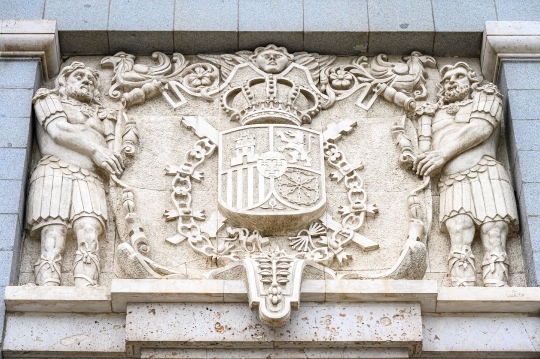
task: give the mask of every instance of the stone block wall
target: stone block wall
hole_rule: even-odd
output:
[[[530,286],[540,286],[540,204],[538,200],[540,193],[540,112],[538,105],[540,101],[540,60],[504,60],[500,74],[500,87],[506,99],[506,126],[507,142],[509,146],[509,157],[520,214],[523,241],[522,246],[528,284]]]
[[[0,10],[0,19],[57,19],[62,55],[100,55],[123,51],[136,54],[149,54],[155,51],[171,52],[175,51],[187,54],[235,51],[267,44],[271,42],[287,47],[291,51],[312,51],[351,55],[363,53],[376,54],[383,52],[394,54],[407,54],[415,50],[438,56],[460,56],[479,57],[484,23],[489,20],[510,21],[540,21],[540,2],[533,0],[479,0],[475,1],[419,0],[336,0],[331,2],[319,0],[264,1],[260,0],[8,0],[3,0]]]
[[[21,239],[24,228],[24,213],[27,181],[29,169],[30,153],[32,145],[32,109],[31,100],[35,91],[41,84],[41,68],[39,61],[31,59],[1,59],[0,64],[0,293],[3,295],[6,286],[18,283]],[[3,299],[0,304],[0,327],[4,322],[4,304]]]

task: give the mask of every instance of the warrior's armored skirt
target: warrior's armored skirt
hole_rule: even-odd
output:
[[[447,176],[442,176],[439,183],[440,201],[440,213],[439,218],[442,230],[446,231],[445,220],[460,214],[468,214],[473,220],[477,226],[492,221],[506,221],[512,230],[518,230],[518,215],[514,195],[508,174],[504,167],[497,161],[489,156],[484,156],[478,164],[467,170]]]
[[[74,220],[82,217],[95,217],[105,226],[107,219],[107,207],[103,181],[97,174],[62,161],[53,156],[45,156],[40,161],[31,176],[27,208],[27,224],[32,232],[50,224],[62,224],[70,228]]]

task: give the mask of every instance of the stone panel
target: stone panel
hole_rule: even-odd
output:
[[[135,347],[135,352],[144,347],[168,347],[166,346],[201,348],[208,346],[230,348],[285,348],[293,346],[301,346],[305,348],[318,348],[331,339],[334,347],[371,346],[380,341],[386,342],[388,346],[400,346],[414,349],[422,339],[420,308],[418,304],[398,304],[366,303],[360,306],[352,304],[321,305],[309,303],[302,305],[297,312],[293,312],[290,324],[282,328],[272,330],[261,324],[254,313],[246,312],[243,304],[215,304],[211,306],[204,304],[142,304],[128,304],[126,336],[127,345]]]
[[[10,60],[2,59],[0,69],[0,77],[2,81],[0,84],[0,88],[7,89],[34,89],[36,82],[36,72],[38,74],[39,62],[34,60],[25,61],[23,60]]]
[[[532,120],[540,118],[540,113],[538,109],[534,107],[528,106],[528,104],[535,103],[540,99],[540,90],[509,90],[508,93],[509,109],[509,113],[513,121],[514,120]]]
[[[45,5],[45,0],[3,0],[2,5],[0,8],[0,19],[42,19]]]
[[[238,0],[219,0],[189,1],[177,0],[175,6],[174,33],[175,51],[187,54],[229,52],[233,52],[238,50]]]
[[[496,7],[499,21],[540,21],[540,4],[533,0],[522,0],[518,2],[510,0],[495,0]]]
[[[21,179],[25,177],[27,173],[28,162],[27,153],[28,152],[26,148],[0,148],[0,163],[9,164],[11,165],[7,166],[3,166],[0,169],[0,180],[17,180]]]
[[[33,96],[34,91],[32,87],[32,89],[0,89],[0,117],[4,117],[15,118],[19,117],[26,118],[30,118],[31,112],[31,106],[27,105],[30,104]]]
[[[438,56],[456,56],[479,57],[482,41],[482,34],[484,26],[484,21],[497,19],[494,0],[482,0],[473,2],[467,1],[454,1],[434,0],[432,3],[435,29],[434,50],[434,54]]]
[[[368,24],[367,1],[334,1],[330,3],[325,1],[317,0],[304,1],[304,50],[316,52],[323,48],[327,49],[326,53],[337,54],[354,54],[367,52],[368,42]],[[328,30],[333,28],[333,32]]]
[[[478,357],[499,354],[506,358],[513,358],[534,357],[537,353],[540,346],[538,331],[540,327],[540,319],[533,317],[507,316],[466,317],[423,317],[423,331],[424,339],[422,356],[433,357],[448,355],[455,357],[469,357],[473,355]]]
[[[431,1],[405,1],[396,6],[392,0],[384,0],[382,1],[368,1],[369,30],[370,32],[368,50],[369,54],[376,54],[381,52],[385,52],[393,54],[408,54],[414,49],[426,53],[433,53],[434,29],[435,31]]]
[[[31,118],[20,118],[0,117],[0,148],[25,148],[29,147],[29,141],[31,141]]]
[[[540,89],[540,61],[532,59],[522,60],[524,59],[518,60],[506,59],[502,61],[503,70],[506,78],[506,85],[509,90],[536,90]]]
[[[21,230],[19,218],[17,214],[0,214],[0,250],[12,251],[14,247],[14,239],[20,238]]]
[[[109,14],[108,26],[109,46],[109,52],[114,54],[119,51],[133,52],[139,54],[150,54],[157,51],[173,52],[174,45],[173,36],[174,10],[174,0],[159,1],[155,0],[151,1],[141,0],[132,1],[124,0],[111,0]]]
[[[97,314],[93,315],[75,314],[46,314],[10,313],[6,320],[6,335],[4,339],[3,353],[5,357],[11,357],[23,354],[37,356],[47,353],[59,357],[69,358],[89,356],[108,357],[125,357],[125,317],[121,315],[113,315]]]
[[[58,25],[60,45],[62,54],[66,55],[75,54],[107,54],[109,50],[108,37],[107,33],[109,17],[109,1],[92,0],[88,1],[82,0],[76,0],[67,2],[59,0],[52,0],[47,2],[45,10],[45,19],[56,19]]]
[[[0,198],[2,198],[2,201],[0,201],[0,213],[18,213],[22,217],[24,210],[24,192],[25,194],[24,182],[21,180],[1,180],[0,191]]]
[[[285,46],[292,51],[303,51],[303,28],[302,1],[298,0],[290,1],[283,0],[270,2],[259,0],[239,0],[239,19],[238,23],[239,39],[239,49],[252,48],[265,45],[270,42],[275,43],[280,46]]]

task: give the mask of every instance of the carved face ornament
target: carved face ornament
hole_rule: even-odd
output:
[[[262,51],[255,57],[254,61],[259,68],[268,73],[276,74],[282,72],[291,62],[287,56],[283,53],[279,51],[270,49]]]

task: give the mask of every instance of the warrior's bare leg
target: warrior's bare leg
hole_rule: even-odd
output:
[[[449,272],[451,279],[452,286],[475,286],[476,276],[474,257],[472,254],[471,245],[474,238],[475,226],[471,217],[465,214],[461,214],[448,219],[445,223],[450,235],[451,245],[449,260]]]
[[[76,286],[97,286],[98,284],[100,270],[99,267],[99,258],[98,254],[99,246],[99,240],[103,235],[104,230],[101,222],[97,219],[93,217],[81,217],[74,222],[73,226],[76,236],[78,244],[78,249],[76,255],[74,270],[74,281]]]
[[[480,234],[485,252],[482,264],[484,286],[507,286],[508,276],[508,269],[506,247],[507,236],[509,228],[507,223],[503,221],[496,221],[483,224],[480,228]]]
[[[37,285],[48,286],[59,286],[61,283],[61,276],[62,256],[65,248],[66,232],[67,234],[66,226],[59,224],[52,224],[43,227],[41,231],[41,254],[40,258],[34,267],[35,277]]]

